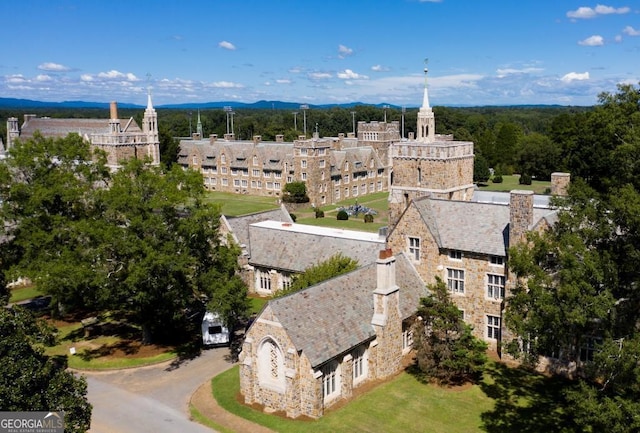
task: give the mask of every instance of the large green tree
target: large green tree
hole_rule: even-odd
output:
[[[86,401],[87,387],[86,380],[66,370],[66,357],[47,357],[43,350],[43,344],[51,343],[54,338],[52,331],[43,321],[35,319],[28,311],[17,307],[12,308],[0,308],[0,358],[0,407],[5,411],[65,411],[65,432],[78,433],[87,431],[90,426],[92,406]]]
[[[442,279],[438,278],[435,284],[427,286],[432,295],[421,299],[421,304],[416,314],[417,318],[413,325],[414,342],[413,346],[416,353],[416,364],[421,373],[429,380],[434,380],[441,384],[461,384],[469,381],[476,382],[481,378],[487,358],[486,353],[487,347],[486,343],[473,336],[471,326],[465,323],[461,315],[460,311],[450,298],[446,285]]]
[[[45,139],[39,137],[14,147],[0,172],[3,181],[1,214],[8,240],[4,263],[11,264],[10,274],[30,277],[40,289],[53,296],[56,303],[66,310],[110,311],[142,327],[144,342],[181,338],[190,325],[189,317],[195,317],[205,301],[214,299],[226,306],[221,312],[229,322],[247,313],[246,288],[235,276],[237,262],[218,236],[219,208],[203,203],[203,182],[200,174],[175,166],[164,172],[139,160],[128,160],[115,174],[104,169],[104,161],[75,135],[62,139]]]

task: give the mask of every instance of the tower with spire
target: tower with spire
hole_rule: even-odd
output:
[[[460,200],[471,200],[474,189],[473,178],[474,142],[453,140],[453,136],[436,134],[435,115],[429,102],[427,79],[428,70],[425,66],[423,101],[417,116],[417,132],[414,138],[411,133],[408,140],[393,143],[389,150],[391,163],[389,203],[389,230],[393,230],[399,218],[412,200],[427,195],[437,199]]]
[[[147,106],[145,110],[142,125],[142,129],[143,133],[146,137],[147,149],[147,155],[150,157],[152,165],[159,165],[160,161],[159,142],[158,122],[156,110],[153,107],[151,95],[151,90],[149,87],[148,91]]]

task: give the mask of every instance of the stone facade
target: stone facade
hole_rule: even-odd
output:
[[[401,371],[403,352],[403,323],[416,311],[420,297],[426,296],[424,285],[404,256],[394,257],[389,250],[383,250],[376,262],[344,275],[288,296],[270,301],[248,330],[240,356],[240,384],[245,403],[262,405],[266,411],[279,411],[293,418],[304,416],[315,418],[322,416],[327,408],[353,395],[354,389],[372,380],[384,378]]]
[[[555,196],[565,196],[568,194],[568,190],[570,182],[570,173],[555,172],[551,174],[551,194]]]
[[[344,136],[320,138],[317,134],[308,139],[303,136],[291,143],[284,142],[282,136],[278,136],[276,142],[263,142],[259,135],[250,141],[235,140],[231,135],[222,140],[214,135],[203,141],[196,133],[190,140],[181,140],[178,161],[180,165],[200,171],[203,175],[205,187],[210,190],[241,194],[280,197],[285,184],[296,181],[305,182],[311,205],[319,206],[376,192],[388,191],[388,163],[378,155],[378,151],[383,152],[390,144],[392,138],[397,138],[397,124],[376,123],[372,126],[364,123],[358,125],[369,130],[376,130],[382,138],[375,140],[367,135],[367,140],[362,141],[351,136]]]
[[[65,119],[39,118],[32,114],[24,114],[24,124],[19,129],[17,117],[10,117],[7,122],[7,149],[13,146],[16,140],[32,138],[37,131],[45,137],[62,138],[71,133],[77,133],[94,147],[103,150],[107,156],[107,165],[114,170],[120,167],[122,162],[131,158],[144,159],[153,165],[158,165],[160,161],[157,114],[154,108],[149,94],[141,129],[133,118],[119,120],[116,101],[110,104],[110,119]]]

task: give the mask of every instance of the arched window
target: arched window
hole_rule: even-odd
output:
[[[258,379],[261,386],[264,386],[279,392],[284,392],[286,383],[284,373],[284,356],[282,351],[275,341],[271,338],[266,338],[260,345],[258,351]]]

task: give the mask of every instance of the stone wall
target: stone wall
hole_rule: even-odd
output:
[[[551,194],[555,196],[565,196],[568,194],[568,190],[570,182],[570,174],[568,173],[555,172],[551,174]]]

